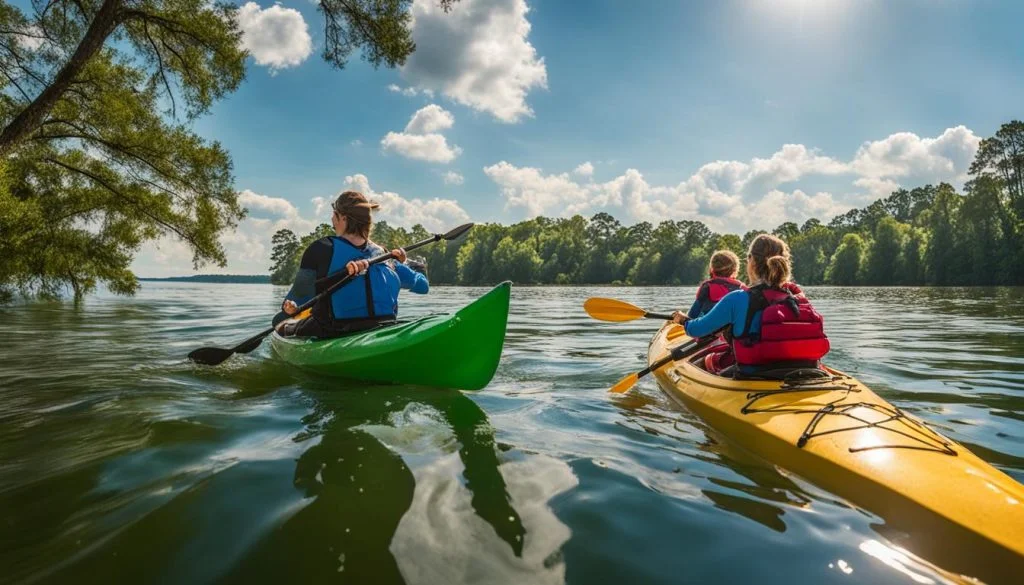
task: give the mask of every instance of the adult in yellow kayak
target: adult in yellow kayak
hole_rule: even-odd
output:
[[[407,266],[405,250],[399,248],[391,251],[396,260],[370,265],[368,259],[386,252],[383,248],[369,240],[373,222],[371,212],[380,206],[357,191],[347,191],[340,194],[332,206],[331,223],[336,235],[322,238],[312,243],[303,253],[295,281],[282,304],[282,312],[294,316],[298,307],[329,287],[335,279],[347,275],[355,276],[353,281],[337,290],[324,301],[314,305],[310,315],[302,319],[285,321],[277,325],[277,332],[283,336],[328,338],[376,327],[383,323],[393,322],[397,319],[399,291],[404,288],[421,295],[430,291],[427,277]]]
[[[720,299],[709,312],[691,320],[677,311],[672,320],[683,325],[687,335],[696,338],[708,336],[724,328],[724,334],[731,347],[736,364],[712,373],[742,377],[766,377],[800,368],[818,368],[820,359],[831,349],[823,328],[823,319],[803,295],[795,296],[788,285],[791,274],[791,262],[789,248],[780,238],[762,233],[750,245],[747,257],[747,269],[750,285],[747,289],[730,292]],[[706,362],[713,368],[715,361]]]

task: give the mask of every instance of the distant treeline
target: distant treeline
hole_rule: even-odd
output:
[[[204,275],[200,275],[158,278],[138,278],[142,281],[178,281],[208,283],[232,283],[255,284],[264,284],[271,283],[271,279],[270,275],[229,275],[208,274]]]
[[[832,219],[827,225],[813,218],[800,225],[788,221],[770,232],[783,238],[792,248],[795,280],[802,284],[875,285],[1024,285],[1024,123],[1016,121],[1003,125],[996,136],[982,141],[963,194],[946,184],[894,191],[890,196]],[[608,213],[598,213],[589,219],[579,216],[555,219],[541,217],[511,225],[480,224],[459,241],[430,245],[416,252],[427,260],[431,283],[475,285],[510,279],[517,283],[674,285],[695,283],[705,277],[709,255],[716,249],[731,249],[743,258],[747,247],[760,229],[741,235],[715,233],[698,220],[667,220],[655,225],[645,222],[626,227]],[[273,236],[271,282],[291,284],[303,249],[317,238],[334,233],[326,223],[302,239],[285,229]],[[392,227],[382,221],[376,224],[371,239],[390,248],[425,239],[430,234],[418,224],[410,230]]]

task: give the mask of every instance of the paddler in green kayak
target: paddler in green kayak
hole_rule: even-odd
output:
[[[380,206],[357,191],[344,191],[333,204],[331,222],[336,235],[322,238],[312,243],[303,253],[295,281],[282,305],[282,311],[289,316],[295,315],[297,307],[331,285],[334,276],[358,275],[353,281],[337,290],[327,299],[314,305],[309,316],[301,319],[284,321],[276,327],[281,336],[328,338],[376,327],[383,323],[393,322],[397,319],[399,291],[404,288],[418,294],[425,294],[430,290],[427,277],[406,265],[406,252],[400,248],[391,250],[395,260],[369,266],[368,259],[386,252],[382,247],[370,241],[372,222],[371,212]]]

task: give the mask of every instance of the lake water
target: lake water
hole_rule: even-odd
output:
[[[878,560],[891,545],[877,528],[882,520],[741,451],[666,397],[649,377],[627,395],[612,397],[605,390],[625,374],[640,369],[657,322],[601,323],[588,319],[580,305],[589,296],[617,297],[661,312],[690,305],[692,288],[515,288],[503,361],[490,387],[474,394],[406,387],[360,387],[289,370],[273,360],[268,345],[215,368],[192,366],[183,357],[202,345],[231,345],[263,329],[285,289],[265,285],[214,285],[148,282],[134,299],[101,294],[82,303],[33,303],[0,308],[6,331],[0,346],[0,583],[610,583],[942,583],[941,559]],[[1024,481],[1024,289],[810,288],[808,293],[825,317],[833,349],[827,362],[854,375],[885,398],[926,421],[1019,481]],[[427,297],[403,296],[403,316],[456,309],[485,289],[437,287]]]

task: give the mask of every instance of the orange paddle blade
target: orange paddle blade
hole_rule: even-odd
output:
[[[614,299],[594,297],[586,300],[583,306],[586,312],[593,318],[604,321],[617,322],[621,322],[630,321],[643,318],[647,312],[643,309],[630,303]]]
[[[612,393],[624,393],[633,387],[637,382],[639,378],[638,373],[633,373],[618,382],[618,383],[608,391]]]

